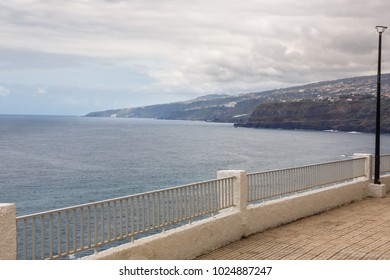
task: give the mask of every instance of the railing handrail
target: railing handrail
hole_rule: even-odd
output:
[[[365,166],[367,157],[358,157],[351,159],[334,161],[297,167],[274,170],[247,174],[248,184],[248,203],[266,199],[300,192],[319,187],[330,185],[339,182],[346,181],[357,178],[367,176]]]
[[[171,187],[140,193],[108,199],[87,203],[61,208],[29,214],[16,217],[16,220],[20,220],[24,219],[37,217],[43,215],[47,215],[54,214],[59,212],[66,211],[93,206],[99,204],[112,202],[122,200],[129,199],[141,196],[150,195],[163,192],[175,190],[188,187],[215,182],[222,179],[213,179],[214,180],[209,180],[188,184]],[[235,177],[228,177],[223,179],[232,179]]]
[[[210,214],[212,215],[217,212],[230,207],[234,207],[233,190],[234,176],[221,178],[162,189],[88,203],[17,217],[16,222],[21,225],[20,230],[22,238],[24,260],[30,255],[32,259],[38,258],[45,259],[55,259],[88,250],[93,249],[97,252],[98,247],[112,242],[130,238],[134,241],[134,237],[158,229],[164,229],[169,226],[188,221]]]
[[[112,202],[119,200],[128,199],[144,195],[150,195],[166,191],[175,190],[200,184],[204,184],[214,182],[219,180],[217,179],[210,180],[200,181],[199,182],[170,187],[151,191],[145,192],[124,196],[107,199],[93,202],[76,205],[68,207],[59,208],[51,210],[45,211],[19,216],[15,219],[21,219],[32,218],[37,216],[57,213],[63,211],[72,210],[78,208],[82,208],[96,205],[97,204]],[[247,175],[255,175],[274,172],[281,171],[317,166],[325,165],[335,163],[354,161],[365,159],[364,157],[355,158],[344,160],[339,160],[331,161],[323,163],[316,163],[312,164],[293,167],[288,167],[280,169],[273,169],[264,171],[247,173]],[[386,155],[382,155],[382,157],[390,156],[390,154]],[[228,177],[227,179],[231,179],[234,177]]]
[[[255,175],[267,173],[282,171],[297,169],[325,165],[331,164],[344,162],[353,161],[365,160],[365,158],[364,157],[361,157],[357,158],[342,160],[338,160],[321,163],[316,163],[307,165],[303,165],[295,167],[290,167],[279,169],[273,169],[264,171],[247,173],[247,175]]]

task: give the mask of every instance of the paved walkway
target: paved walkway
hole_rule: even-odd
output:
[[[256,259],[283,260],[291,259],[296,260],[302,259],[339,260],[347,259],[351,260],[362,259],[372,260],[377,259],[390,259],[390,194],[385,198],[369,198],[316,215],[276,228],[250,236],[197,258],[205,260],[216,260],[233,259],[239,260]]]

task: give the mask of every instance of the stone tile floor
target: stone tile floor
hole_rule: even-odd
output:
[[[309,260],[313,259],[324,260],[354,260],[363,259],[367,260],[384,259],[390,259],[390,195],[384,198],[368,198],[319,214],[302,219],[292,223],[249,236],[231,244],[196,258],[202,260],[226,260],[230,259],[241,260],[257,259],[280,260]]]

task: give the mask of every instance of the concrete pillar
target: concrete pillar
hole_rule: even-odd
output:
[[[365,171],[366,176],[370,183],[371,182],[373,181],[373,156],[370,154],[358,153],[354,153],[353,156],[353,158],[362,158],[362,157],[366,158]]]
[[[247,206],[247,176],[246,171],[242,170],[223,170],[217,172],[217,178],[220,179],[230,177],[234,177],[234,204],[236,209],[241,212],[245,211]]]
[[[366,159],[366,175],[370,183],[368,185],[368,189],[367,196],[372,197],[380,198],[386,196],[386,185],[384,184],[376,184],[372,183],[373,181],[373,156],[370,154],[355,153],[352,158],[356,158],[365,157]]]
[[[4,204],[0,203],[0,260],[15,260],[17,257],[17,240],[16,219],[16,208],[15,204]]]
[[[382,198],[386,196],[386,185],[384,184],[378,184],[370,183],[368,186],[368,196],[371,197]]]

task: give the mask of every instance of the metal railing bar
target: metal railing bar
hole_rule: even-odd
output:
[[[363,158],[357,158],[344,160],[338,161],[333,161],[322,163],[313,164],[300,166],[287,168],[279,169],[275,169],[258,172],[255,172],[247,173],[247,175],[254,175],[258,174],[269,173],[279,171],[288,170],[292,170],[302,168],[308,168],[314,166],[319,166],[328,165],[345,162],[360,161],[365,161],[365,158],[361,157]]]
[[[133,241],[135,235],[188,220],[233,206],[233,177],[220,179],[207,181],[156,191],[139,194],[63,208],[18,217],[17,221],[23,221],[23,253],[24,259],[40,257],[42,259],[56,259],[91,249],[96,253],[99,246],[131,236]],[[45,248],[45,218],[49,221],[48,244],[49,248]],[[31,239],[27,238],[30,233],[30,226],[31,222]],[[223,193],[223,198],[217,195]],[[45,249],[49,249],[47,255]]]
[[[222,179],[216,179],[214,180],[204,181],[190,184],[186,185],[177,186],[164,189],[161,189],[140,194],[136,194],[132,195],[119,197],[110,199],[93,202],[84,204],[77,205],[69,207],[60,208],[56,209],[32,214],[24,215],[17,217],[18,220],[28,218],[32,218],[33,216],[48,215],[46,214],[61,212],[67,210],[74,210],[72,209],[78,208],[92,206],[96,204],[105,203],[109,203],[123,199],[126,199],[143,195],[148,194],[156,193],[165,192],[169,190],[177,189],[186,187],[195,186],[202,183],[216,181]],[[225,178],[221,180],[228,179],[230,178]]]

